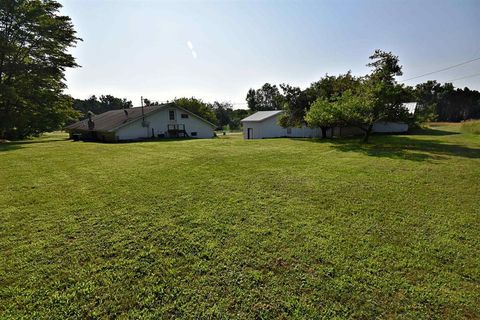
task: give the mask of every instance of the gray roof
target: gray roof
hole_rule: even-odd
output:
[[[282,110],[275,110],[273,111],[259,111],[241,120],[241,122],[260,122],[265,120],[269,118],[277,115],[282,113],[284,111]]]
[[[401,105],[407,109],[409,113],[414,114],[417,106],[417,102],[407,102],[409,103],[404,103]]]
[[[134,107],[136,108],[121,109],[108,111],[100,114],[91,116],[94,123],[94,131],[110,131],[126,124],[137,120],[142,117],[142,107]],[[85,119],[69,125],[64,129],[68,130],[89,130],[88,125],[88,119]],[[146,115],[152,112],[161,109],[167,105],[161,105],[159,106],[152,106],[144,107],[144,114]],[[128,115],[126,115],[125,110],[127,111]]]
[[[93,131],[113,131],[118,128],[142,118],[142,108],[139,107],[125,109],[113,110],[97,115],[92,115],[92,120],[94,123]],[[162,104],[164,105],[143,107],[145,116],[158,110],[169,107],[174,107],[186,112],[215,127],[215,125],[193,113],[177,106],[173,103]],[[75,130],[88,131],[88,119],[84,119],[65,127],[65,129],[75,131]],[[127,111],[128,115],[124,112]]]

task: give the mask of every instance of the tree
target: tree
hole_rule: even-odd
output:
[[[378,49],[368,58],[373,61],[367,64],[367,66],[372,67],[373,71],[370,76],[371,80],[378,81],[392,84],[395,83],[395,76],[399,76],[403,75],[402,67],[399,63],[399,58],[390,52],[386,52]]]
[[[345,74],[341,74],[337,76],[332,76],[326,75],[318,81],[313,83],[305,90],[310,104],[320,98],[326,99],[330,101],[334,101],[338,97],[348,90],[355,90],[360,83],[360,79],[352,75],[350,71]]]
[[[327,75],[318,81],[313,83],[307,88],[305,90],[285,84],[280,85],[283,92],[283,108],[285,112],[280,119],[280,124],[285,127],[294,126],[301,126],[305,124],[305,117],[313,103],[319,99],[325,99],[332,102],[347,90],[353,90],[359,85],[359,79],[353,76],[349,72],[345,74],[337,76],[329,76]]]
[[[339,125],[340,125],[340,122],[337,109],[335,103],[328,100],[324,98],[318,98],[311,106],[305,117],[305,120],[310,127],[319,127],[322,132],[322,138],[327,138],[327,130]]]
[[[57,14],[61,6],[57,1],[51,0],[38,1],[20,0],[1,0],[0,5],[0,138],[22,138],[59,128],[73,117],[78,116],[71,107],[72,99],[62,93],[65,87],[64,74],[66,68],[77,67],[74,57],[67,50],[79,41],[69,17]]]
[[[280,110],[282,106],[282,97],[276,85],[272,85],[266,82],[261,88],[256,90],[250,89],[247,94],[246,100],[249,108],[252,112],[274,110]]]
[[[191,112],[197,115],[214,124],[217,124],[217,119],[214,111],[211,106],[199,99],[193,98],[179,98],[174,100],[174,104]]]
[[[212,108],[214,111],[218,122],[218,126],[222,128],[226,126],[229,126],[231,122],[231,115],[233,112],[233,107],[230,103],[224,102],[223,103],[215,101],[212,105]]]
[[[408,119],[408,111],[402,106],[401,98],[403,91],[401,86],[396,85],[392,86],[384,82],[372,81],[366,80],[359,88],[356,92],[349,90],[339,97],[335,103],[335,107],[338,112],[338,120],[360,129],[364,132],[363,142],[367,143],[372,132],[373,126],[376,122],[383,121],[399,121]]]
[[[231,121],[229,125],[229,128],[232,130],[236,130],[241,128],[241,120],[247,117],[249,113],[249,111],[245,109],[234,109],[231,116]]]
[[[158,106],[160,105],[158,101],[154,101],[147,99],[149,98],[144,98],[143,101],[145,106]]]
[[[95,114],[103,113],[111,110],[124,109],[134,107],[131,101],[124,98],[118,98],[111,95],[102,95],[98,98],[94,95],[93,95],[87,99],[74,99],[73,104],[73,108],[80,113],[80,118],[86,118],[89,111]]]
[[[253,112],[256,112],[257,108],[258,109],[257,105],[258,105],[256,97],[256,91],[252,88],[250,88],[247,93],[246,99],[248,108]]]
[[[466,88],[462,89],[456,88],[450,83],[441,84],[433,80],[419,84],[414,88],[415,100],[419,103],[417,110],[418,115],[421,119],[443,121],[460,121],[475,118],[480,118],[480,92]]]
[[[303,91],[298,87],[294,87],[290,85],[286,84],[281,84],[280,86],[283,92],[283,108],[284,112],[280,120],[280,125],[284,127],[300,127],[305,124],[304,118],[309,106],[308,98],[304,91]]]
[[[388,53],[377,49],[371,57],[369,58],[374,61],[366,65],[373,67],[372,73],[362,79],[355,90],[347,90],[342,96],[338,97],[335,106],[339,120],[364,131],[364,136],[363,141],[368,142],[374,123],[381,121],[397,121],[406,120],[408,116],[408,112],[402,105],[406,92],[404,86],[397,84],[394,77],[402,74],[399,62],[398,57],[389,52]]]
[[[248,114],[248,110],[242,109],[233,109],[233,105],[228,102],[219,102],[215,101],[212,105],[212,109],[214,110],[218,123],[218,126],[222,128],[228,127],[228,129],[232,130],[236,130],[240,128],[241,124],[241,119],[245,118]]]

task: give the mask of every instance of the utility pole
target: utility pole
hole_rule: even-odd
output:
[[[143,96],[141,96],[141,100],[142,116],[142,124],[145,120],[144,113],[144,105]]]

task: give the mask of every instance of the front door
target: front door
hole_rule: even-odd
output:
[[[247,128],[247,139],[253,139],[253,128]]]

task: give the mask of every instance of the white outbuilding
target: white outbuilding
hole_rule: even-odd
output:
[[[64,128],[73,136],[79,136],[85,140],[94,140],[111,142],[139,140],[153,138],[175,138],[179,137],[202,138],[210,138],[214,137],[214,133],[215,125],[195,114],[172,103],[156,106],[140,107],[125,109],[113,110],[97,115],[92,115],[88,118],[77,122]]]
[[[278,122],[283,111],[281,110],[277,110],[273,111],[259,111],[241,120],[243,127],[243,131],[244,139],[256,139],[282,137],[321,137],[321,130],[318,128],[310,128],[306,126],[302,126],[301,128],[293,127],[285,128],[280,126]]]
[[[243,127],[243,133],[244,139],[257,139],[283,137],[312,138],[317,138],[321,137],[321,128],[310,128],[305,125],[299,128],[295,127],[284,128],[279,123],[279,119],[283,112],[282,110],[276,110],[274,111],[259,111],[241,120]],[[403,133],[408,131],[408,124],[403,122],[385,122],[381,121],[374,124],[372,131],[376,133]],[[358,135],[363,133],[360,129],[351,127],[336,127],[332,130],[327,130],[327,136],[343,136]]]

